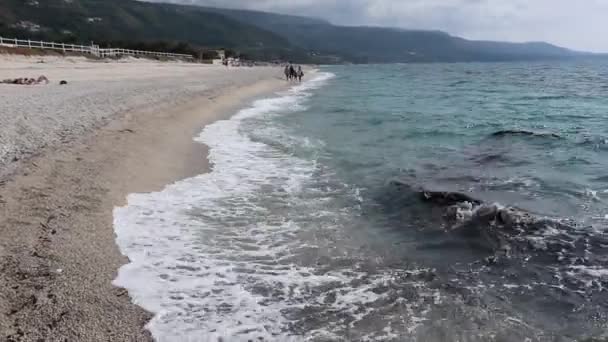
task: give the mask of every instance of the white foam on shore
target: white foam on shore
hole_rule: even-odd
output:
[[[257,206],[252,199],[266,186],[279,185],[285,193],[296,191],[313,170],[309,162],[277,154],[262,143],[255,143],[239,131],[242,121],[251,117],[301,109],[301,103],[309,94],[305,91],[321,86],[332,74],[320,74],[316,79],[294,88],[278,97],[256,101],[252,107],[243,110],[229,120],[220,121],[206,127],[198,140],[210,146],[209,158],[213,165],[213,172],[168,185],[162,192],[147,194],[133,194],[128,197],[128,205],[114,210],[114,222],[119,248],[132,261],[121,268],[114,284],[128,289],[135,303],[156,314],[148,327],[158,341],[216,341],[222,337],[228,337],[231,341],[263,338],[270,341],[279,338],[286,341],[294,338],[285,335],[282,314],[273,306],[263,304],[264,296],[244,287],[248,282],[241,278],[256,275],[268,282],[297,282],[307,270],[278,265],[282,257],[286,256],[298,228],[291,222],[276,218],[276,223],[269,217],[263,222],[238,222],[251,217],[266,217],[265,208]],[[310,274],[306,281],[332,281],[332,276],[323,276],[321,280]],[[259,259],[260,263],[254,265],[248,259]]]
[[[196,140],[210,146],[209,159],[213,166],[212,172],[175,183],[156,193],[129,195],[127,206],[114,209],[114,222],[118,246],[131,262],[120,269],[114,284],[128,289],[134,302],[155,315],[147,327],[157,341],[298,341],[343,336],[362,327],[361,340],[376,340],[392,335],[395,331],[378,329],[366,323],[377,307],[388,307],[384,303],[406,308],[409,316],[381,318],[383,326],[402,327],[411,334],[424,318],[419,313],[427,310],[429,299],[437,294],[421,289],[412,301],[395,300],[395,291],[378,291],[405,277],[397,271],[370,273],[357,265],[357,259],[344,266],[331,266],[334,241],[343,241],[344,227],[340,225],[352,214],[348,209],[330,210],[326,205],[335,197],[352,191],[345,186],[317,187],[309,183],[321,177],[315,160],[298,158],[276,146],[262,142],[269,133],[274,137],[281,133],[268,125],[250,125],[257,120],[303,110],[310,90],[320,87],[334,75],[321,72],[317,77],[273,98],[260,100],[231,118],[208,125]],[[276,140],[312,148],[323,143],[285,137]],[[403,282],[417,288],[422,286],[415,277],[410,281]],[[327,260],[319,265],[319,254]]]

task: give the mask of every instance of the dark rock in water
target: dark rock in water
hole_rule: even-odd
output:
[[[608,243],[598,242],[597,237],[589,238],[581,236],[581,231],[570,222],[566,222],[536,215],[520,208],[485,202],[472,194],[448,191],[432,191],[418,183],[416,177],[391,179],[390,198],[384,200],[389,215],[402,221],[415,222],[413,226],[426,232],[431,239],[439,239],[439,245],[447,245],[452,241],[457,246],[463,246],[488,258],[480,260],[483,264],[497,268],[508,267],[522,258],[534,257],[536,262],[551,262],[562,259],[564,255],[573,256],[587,256],[586,251],[603,249]]]
[[[494,137],[517,136],[527,136],[550,137],[555,138],[562,139],[560,138],[562,137],[557,134],[553,133],[541,133],[523,130],[503,130],[492,133],[491,136]]]
[[[420,193],[422,199],[427,202],[431,202],[439,205],[450,206],[455,204],[467,202],[473,204],[478,205],[483,202],[463,193],[453,192],[448,192],[426,191],[422,190]]]
[[[69,83],[67,81],[63,80],[61,80],[60,83],[60,85],[66,85]]]
[[[428,190],[421,186],[413,186],[405,180],[401,179],[394,179],[389,183],[400,191],[406,190],[409,192],[417,193],[422,201],[431,203],[442,206],[449,206],[466,202],[478,205],[483,202],[463,193],[447,191],[434,191]]]
[[[432,191],[419,186],[413,186],[401,179],[396,179],[391,182],[401,193],[407,196],[411,195],[416,196],[424,203],[444,208],[443,215],[443,219],[447,226],[448,230],[458,230],[463,229],[467,230],[474,226],[473,230],[482,229],[488,229],[490,226],[498,229],[504,233],[518,233],[521,229],[528,230],[536,230],[537,226],[542,226],[543,222],[528,212],[512,207],[505,207],[494,204],[490,204],[465,193],[449,191]],[[483,232],[486,233],[494,234],[491,232]]]

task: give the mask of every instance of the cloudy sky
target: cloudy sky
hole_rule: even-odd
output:
[[[336,24],[357,25],[373,25],[425,29],[437,29],[468,38],[513,41],[546,41],[570,48],[589,51],[608,52],[608,0],[172,0],[176,2],[194,2],[221,7],[242,8],[312,16],[327,19]]]

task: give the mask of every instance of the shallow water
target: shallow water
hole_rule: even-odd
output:
[[[130,195],[127,206],[115,210],[115,226],[121,250],[133,261],[121,269],[116,284],[127,287],[136,303],[157,314],[148,327],[158,341],[405,341],[563,341],[608,338],[608,239],[606,235],[608,187],[608,126],[605,119],[608,106],[608,67],[596,61],[541,64],[453,64],[327,67],[312,80],[269,99],[260,100],[230,119],[208,126],[197,140],[210,146],[213,172],[173,184],[160,193]]]

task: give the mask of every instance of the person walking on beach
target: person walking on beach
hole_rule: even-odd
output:
[[[292,65],[290,65],[289,70],[290,75],[290,79],[295,80],[297,76],[296,77],[296,72],[294,66]]]
[[[299,82],[301,82],[304,75],[304,73],[301,66],[298,66],[297,75]]]
[[[284,69],[284,73],[287,81],[291,80],[290,79],[290,73],[289,64],[286,64]]]

